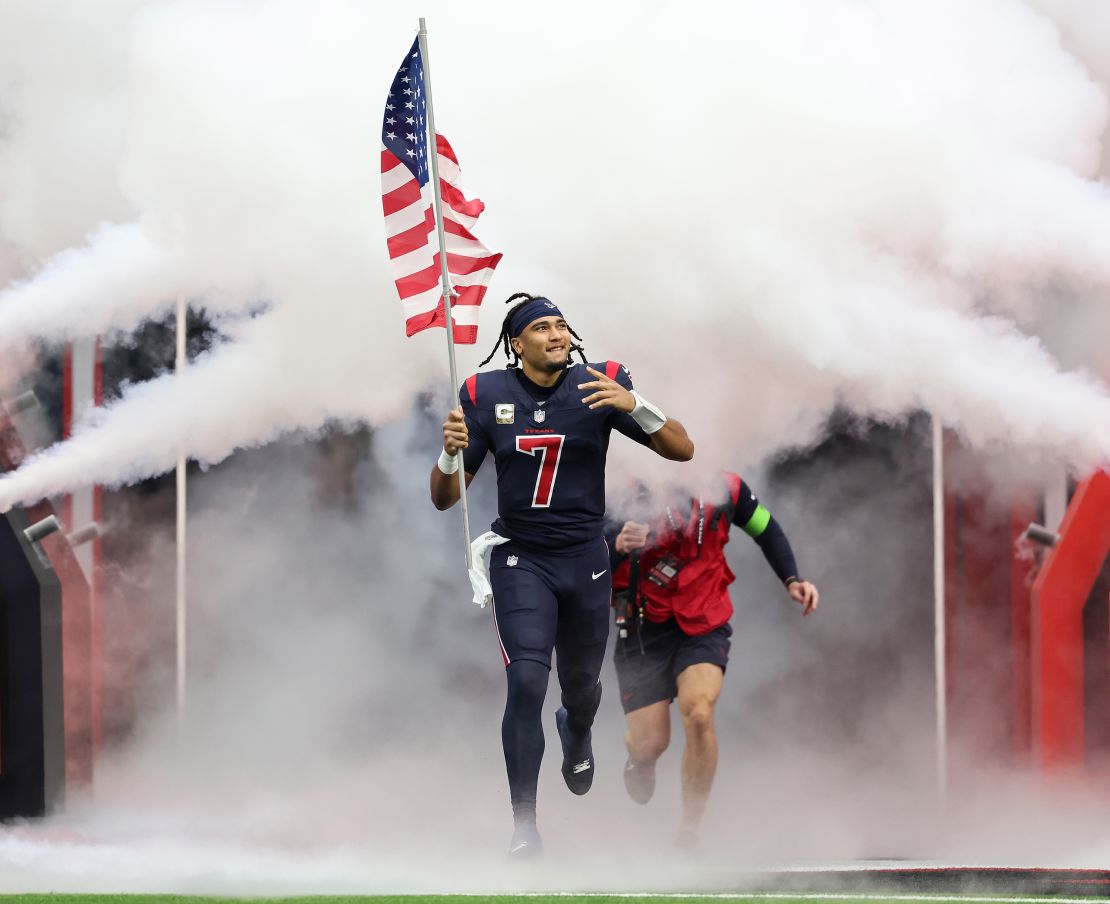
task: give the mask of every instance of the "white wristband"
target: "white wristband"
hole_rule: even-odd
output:
[[[642,429],[649,435],[658,431],[665,425],[667,418],[660,409],[646,400],[636,391],[632,389],[632,394],[636,401],[636,405],[631,414],[633,418]]]
[[[457,456],[448,455],[447,451],[442,449],[437,464],[440,471],[446,475],[454,475],[458,470],[458,461]]]

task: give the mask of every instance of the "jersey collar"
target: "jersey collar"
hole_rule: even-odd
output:
[[[534,407],[545,405],[559,393],[567,383],[571,365],[568,365],[554,385],[550,388],[542,387],[530,380],[521,370],[517,369],[514,375],[514,387],[523,395],[523,399],[527,400],[528,404]]]

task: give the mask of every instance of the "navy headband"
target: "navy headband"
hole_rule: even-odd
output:
[[[562,314],[556,305],[548,299],[543,297],[536,297],[525,303],[513,314],[509,326],[509,335],[513,338],[518,337],[528,325],[539,318],[553,316],[562,318]]]

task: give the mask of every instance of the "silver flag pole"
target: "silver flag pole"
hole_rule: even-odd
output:
[[[440,257],[442,294],[445,317],[451,387],[450,398],[454,401],[459,390],[453,332],[452,300],[455,294],[451,285],[448,267],[445,234],[443,224],[441,190],[438,163],[438,152],[433,110],[431,70],[426,31],[425,19],[420,17],[418,38],[423,69],[427,115],[427,140],[434,199],[434,210]],[[463,452],[457,451],[456,457],[463,525],[466,564],[468,569],[472,567],[471,537]]]

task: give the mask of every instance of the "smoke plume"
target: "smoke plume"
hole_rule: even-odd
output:
[[[569,7],[554,18],[491,3],[463,14],[447,5],[430,10],[438,122],[460,151],[468,187],[488,202],[482,239],[505,252],[495,294],[526,288],[556,296],[597,357],[622,359],[648,396],[690,425],[704,460],[760,456],[788,442],[805,442],[834,403],[882,419],[928,408],[978,446],[1085,471],[1104,461],[1110,444],[1103,352],[1081,338],[1102,321],[1110,270],[1101,239],[1110,228],[1110,201],[1101,179],[1108,96],[1100,42],[1072,3],[816,3],[793,0],[770,9],[737,3],[706,18],[681,5],[590,11],[588,30]],[[385,262],[375,163],[383,88],[412,31],[409,16],[349,2],[121,2],[98,9],[94,25],[110,39],[72,46],[72,32],[52,28],[61,5],[16,17],[7,40],[75,56],[83,88],[58,109],[33,102],[59,95],[58,72],[14,54],[6,90],[0,232],[16,272],[0,296],[1,341],[10,354],[38,340],[126,329],[165,311],[179,294],[220,314],[231,339],[178,381],[171,374],[134,389],[75,433],[0,482],[0,504],[7,506],[88,482],[123,483],[171,468],[179,449],[210,463],[294,429],[317,429],[330,418],[383,424],[400,417],[413,393],[444,376],[441,333],[406,341]],[[87,178],[62,197],[46,189],[88,156]],[[482,315],[483,344],[493,337],[501,316],[494,295]],[[474,368],[480,350],[466,350],[461,367]],[[105,54],[123,45],[127,68]]]

